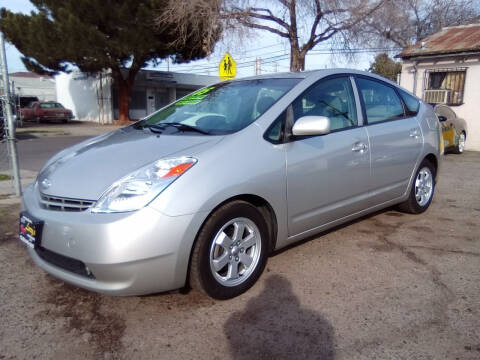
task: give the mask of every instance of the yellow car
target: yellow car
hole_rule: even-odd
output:
[[[441,104],[435,106],[434,110],[441,124],[445,152],[451,152],[459,154],[464,153],[467,134],[467,126],[464,119],[457,117],[456,113],[451,108],[446,105]]]

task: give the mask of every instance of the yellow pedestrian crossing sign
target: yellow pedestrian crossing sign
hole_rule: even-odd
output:
[[[236,75],[236,63],[233,59],[229,53],[226,53],[222,59],[219,65],[219,75],[221,79],[222,80],[226,80],[233,79]]]

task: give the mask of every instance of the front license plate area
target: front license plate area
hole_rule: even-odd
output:
[[[32,248],[40,247],[41,236],[43,227],[43,221],[36,219],[32,216],[26,212],[20,213],[19,230],[19,239],[26,245]]]

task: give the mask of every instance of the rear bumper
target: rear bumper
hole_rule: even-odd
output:
[[[36,264],[50,274],[67,282],[83,288],[111,295],[136,295],[173,290],[184,286],[186,280],[190,251],[196,235],[206,215],[201,213],[175,217],[168,216],[148,207],[135,212],[119,214],[94,214],[89,211],[75,212],[53,211],[42,208],[34,188],[30,186],[25,191],[23,201],[24,210],[44,222],[40,249],[28,249],[29,253]]]

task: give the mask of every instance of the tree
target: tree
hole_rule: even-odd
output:
[[[389,79],[393,81],[397,81],[397,75],[401,72],[402,66],[400,62],[396,62],[392,59],[385,53],[383,53],[376,56],[374,62],[370,66],[369,71],[382,76]]]
[[[440,31],[443,27],[467,24],[479,20],[479,8],[475,6],[474,0],[388,0],[375,15],[375,17],[366,17],[362,22],[358,23],[356,31],[363,34],[363,43],[372,44],[392,45],[402,47],[406,47],[415,43],[434,33]]]
[[[0,13],[0,27],[9,42],[13,43],[23,55],[22,59],[26,67],[32,71],[51,74],[71,71],[76,67],[89,75],[109,68],[119,88],[119,120],[126,123],[129,119],[129,106],[131,89],[138,71],[149,63],[157,63],[160,59],[171,57],[177,62],[185,62],[207,56],[211,51],[221,32],[221,27],[214,25],[207,19],[199,19],[195,24],[183,23],[184,28],[189,29],[181,41],[177,41],[176,30],[178,23],[163,21],[160,26],[155,22],[158,16],[167,6],[171,0],[30,0],[37,10],[29,15],[13,13],[3,8]],[[210,6],[214,8],[218,1],[203,0],[201,6]],[[208,34],[209,38],[206,42],[202,34]]]
[[[232,1],[232,5],[228,1],[224,11],[225,16],[235,20],[240,24],[249,28],[268,31],[288,40],[290,45],[290,71],[300,71],[305,69],[305,58],[307,53],[320,43],[328,41],[330,45],[337,43],[347,46],[349,39],[353,34],[349,31],[359,23],[370,16],[379,9],[386,0],[264,0],[265,7],[255,7],[256,0],[245,0],[242,5],[237,5],[240,1]]]

